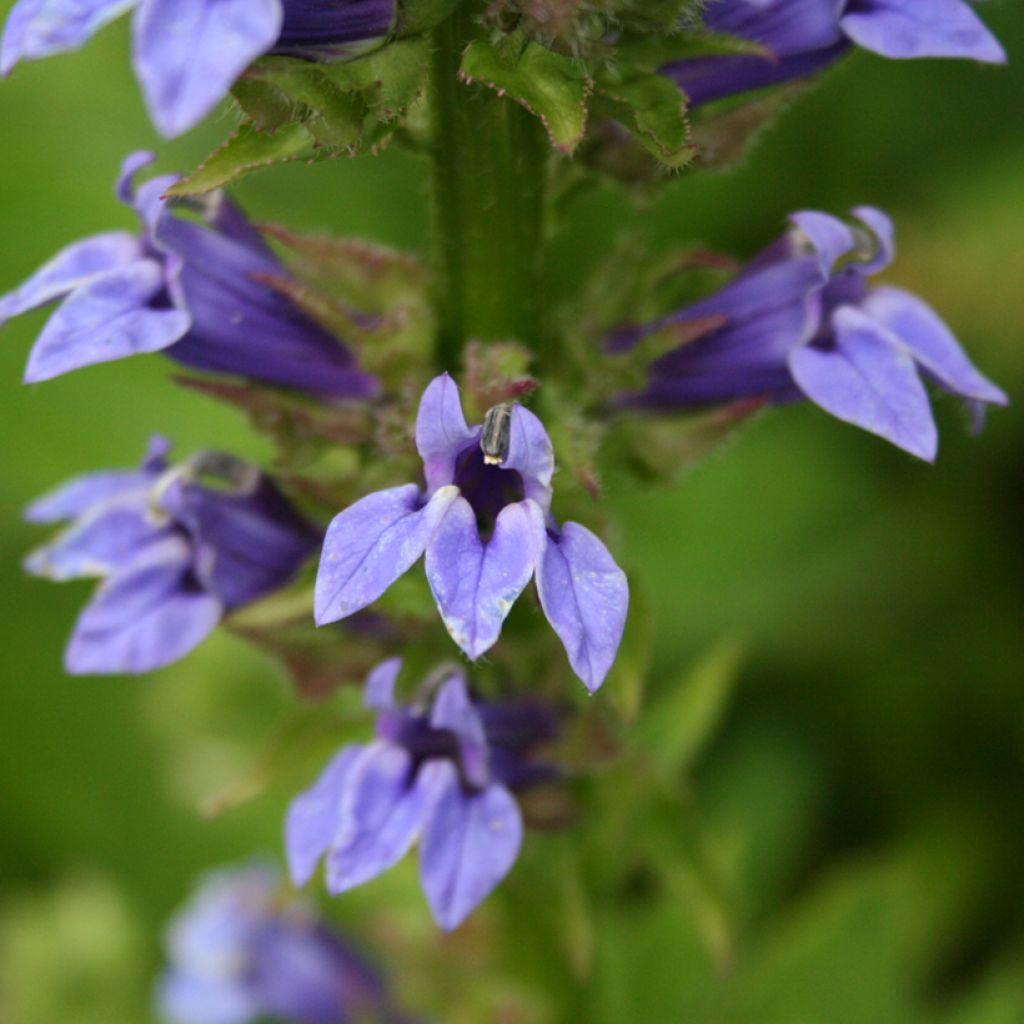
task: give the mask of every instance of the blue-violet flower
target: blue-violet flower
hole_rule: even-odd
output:
[[[7,75],[20,60],[36,59],[79,48],[103,26],[133,8],[133,64],[155,126],[167,137],[177,136],[195,125],[221,100],[252,61],[269,52],[294,54],[321,59],[338,59],[359,52],[367,43],[388,35],[395,20],[396,0],[18,0],[9,13],[0,47],[0,75]]]
[[[31,523],[71,522],[54,539],[28,556],[24,568],[35,575],[59,581],[94,576],[103,580],[79,618],[65,653],[65,668],[72,674],[142,673],[171,663],[198,646],[226,613],[284,586],[316,547],[322,534],[297,512],[269,478],[250,465],[218,453],[198,453],[174,468],[167,464],[168,441],[155,436],[139,470],[97,472],[74,478],[31,504],[24,515]]]
[[[296,884],[305,885],[324,856],[327,890],[336,895],[374,878],[398,862],[419,838],[421,882],[434,918],[445,931],[457,927],[506,875],[519,855],[524,823],[513,792],[553,774],[553,769],[527,760],[532,747],[555,736],[555,720],[540,704],[484,704],[471,699],[463,675],[455,668],[428,678],[413,705],[403,707],[394,701],[394,685],[402,663],[396,658],[381,663],[368,675],[364,702],[377,712],[376,739],[370,743],[346,746],[333,758],[314,785],[291,802],[284,833],[291,875]]]
[[[171,920],[166,941],[170,963],[160,982],[157,999],[160,1016],[171,1024],[254,1024],[269,1018],[300,1024],[348,1024],[353,1021],[393,1020],[383,979],[338,932],[317,919],[300,901],[285,899],[276,870],[261,865],[216,870],[204,877],[187,905]]]
[[[203,371],[232,374],[334,397],[363,397],[376,391],[376,379],[357,368],[352,353],[272,284],[289,274],[242,212],[224,193],[213,193],[199,208],[204,224],[173,215],[173,205],[160,196],[176,180],[169,176],[152,179],[134,191],[133,175],[153,159],[149,153],[135,153],[125,162],[117,189],[118,197],[137,212],[142,226],[138,235],[120,231],[91,236],[64,249],[16,290],[0,298],[0,323],[24,312],[63,299],[33,347],[25,373],[25,382],[40,382],[81,367],[147,352],[162,351],[180,364]]]
[[[425,553],[427,578],[446,627],[455,642],[472,660],[481,657],[496,641],[513,603],[535,574],[542,609],[567,650],[572,668],[592,692],[601,685],[615,658],[628,609],[627,579],[597,536],[577,523],[558,525],[551,514],[554,456],[550,440],[538,417],[518,404],[498,406],[488,414],[498,448],[488,448],[484,427],[466,425],[455,382],[446,374],[434,379],[422,395],[416,423],[416,444],[423,461],[426,490],[412,484],[372,493],[337,515],[327,531],[315,589],[315,617],[320,625],[351,615],[377,599]]]
[[[861,223],[853,226],[822,212],[806,211],[791,215],[792,230],[768,248],[718,292],[648,325],[620,329],[609,340],[610,351],[623,351],[651,333],[680,329],[689,339],[650,364],[646,390],[620,399],[628,407],[666,410],[757,397],[779,402],[807,398],[838,418],[876,434],[922,459],[933,460],[937,451],[937,431],[922,378],[967,401],[978,419],[984,404],[1006,405],[1006,395],[975,369],[944,322],[922,299],[894,285],[869,287],[867,278],[890,264],[894,253],[892,222],[878,209],[862,206],[852,211]]]
[[[965,0],[708,0],[702,19],[710,30],[732,35],[759,45],[765,53],[718,55],[683,59],[667,65],[660,70],[674,79],[688,96],[691,107],[745,91],[804,77],[831,64],[856,45],[885,57],[899,59],[930,57],[968,58],[991,63],[1005,63],[1006,53]]]

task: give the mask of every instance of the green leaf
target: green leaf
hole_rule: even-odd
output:
[[[430,46],[426,39],[414,38],[399,41],[352,61],[328,65],[316,65],[320,73],[343,91],[364,90],[369,108],[380,118],[391,119],[401,116],[423,89],[430,62]],[[306,62],[294,61],[295,64],[310,66]]]
[[[897,860],[863,860],[830,872],[780,919],[776,920],[731,986],[727,1019],[772,1024],[826,1020],[831,1024],[901,1024],[928,1019],[917,1012],[919,1005],[913,984],[905,931],[908,909],[906,872]]]
[[[522,38],[512,35],[497,45],[485,39],[475,40],[464,53],[460,74],[466,82],[482,84],[522,105],[542,121],[555,148],[566,153],[572,152],[584,136],[588,118],[588,101],[594,86],[583,63],[554,53],[535,43],[523,44]]]
[[[224,186],[253,171],[286,162],[302,159],[321,159],[330,155],[329,151],[315,152],[313,138],[303,123],[293,123],[272,132],[263,132],[250,123],[243,126],[203,162],[196,171],[182,179],[167,191],[170,196],[189,196],[202,194]]]
[[[272,131],[285,126],[295,119],[296,103],[271,82],[249,75],[240,79],[232,89],[232,94],[245,114],[259,131]]]
[[[296,159],[318,160],[375,151],[388,141],[408,109],[424,89],[430,51],[425,39],[402,40],[347,62],[324,65],[287,57],[268,57],[258,61],[234,87],[233,93],[247,122],[194,172],[169,190],[171,195],[196,195],[222,186],[258,169]]]
[[[627,128],[656,159],[667,167],[677,169],[687,164],[696,151],[689,143],[689,128],[686,116],[686,98],[676,84],[667,77],[655,74],[611,85],[602,83],[596,90],[592,104],[593,113],[614,119]]]
[[[702,31],[673,33],[644,32],[624,36],[616,46],[617,66],[635,71],[655,72],[666,64],[676,61],[722,55],[759,55],[771,60],[775,59],[774,54],[763,45],[756,42],[725,34]]]
[[[317,65],[310,65],[298,70],[286,69],[267,83],[290,101],[294,109],[302,112],[302,119],[311,133],[319,143],[338,149],[350,150],[358,146],[362,138],[369,107],[366,97],[357,89],[346,90],[337,84]]]
[[[743,651],[740,644],[730,639],[718,644],[659,699],[651,703],[634,731],[633,742],[652,762],[660,776],[668,780],[675,780],[692,766],[714,734],[726,710],[737,680]]]

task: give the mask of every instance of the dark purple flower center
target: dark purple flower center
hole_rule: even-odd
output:
[[[491,535],[498,515],[506,505],[525,499],[525,490],[522,478],[517,471],[486,463],[479,445],[475,443],[459,454],[456,462],[454,482],[474,510],[481,536],[485,540]]]
[[[490,779],[514,789],[521,789],[556,775],[551,765],[533,762],[529,757],[535,746],[551,741],[558,733],[557,721],[551,712],[539,705],[527,704],[477,704],[477,709],[484,720],[488,749]],[[422,765],[432,759],[448,759],[456,766],[464,789],[471,793],[479,789],[466,777],[459,740],[455,732],[433,726],[423,714],[400,709],[380,712],[377,721],[377,736],[404,748],[412,758],[407,783],[411,785]]]

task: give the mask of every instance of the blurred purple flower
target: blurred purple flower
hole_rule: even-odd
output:
[[[16,290],[0,298],[0,326],[9,318],[62,299],[35,343],[25,371],[25,381],[33,384],[79,368],[146,352],[161,351],[182,365],[209,372],[226,373],[336,397],[364,397],[376,391],[376,379],[358,368],[350,351],[268,282],[289,277],[287,272],[237,205],[219,191],[198,205],[204,224],[173,215],[173,204],[160,196],[176,180],[169,176],[152,179],[135,191],[132,182],[135,173],[153,159],[149,153],[135,153],[125,161],[116,192],[121,200],[134,209],[141,221],[141,233],[114,232],[92,236],[67,247]]]
[[[937,451],[937,433],[923,379],[967,401],[979,422],[984,404],[1008,404],[1004,393],[975,369],[944,322],[920,299],[903,289],[885,285],[869,288],[866,278],[889,265],[894,254],[891,220],[878,209],[863,206],[852,211],[861,223],[851,226],[827,214],[811,210],[791,215],[792,229],[762,253],[720,291],[653,323],[619,330],[609,340],[610,351],[623,351],[654,332],[704,324],[703,332],[650,364],[646,390],[620,399],[627,407],[667,410],[761,396],[776,402],[807,398],[840,419],[875,433],[923,460],[933,461]]]
[[[285,585],[317,546],[321,533],[300,516],[270,480],[255,467],[218,453],[199,453],[176,467],[167,466],[168,441],[155,437],[139,470],[98,472],[75,478],[30,504],[24,516],[32,523],[72,522],[49,543],[31,553],[24,563],[27,572],[56,581],[95,576],[103,581],[80,616],[65,653],[65,668],[72,674],[142,673],[169,664],[191,651],[212,631],[224,614]]]
[[[990,63],[1005,63],[1006,53],[965,0],[709,0],[702,17],[707,28],[755,43],[767,50],[765,54],[731,54],[683,59],[661,68],[681,86],[692,107],[741,92],[807,76],[831,64],[855,45],[889,58],[947,57],[973,59]]]
[[[337,515],[327,531],[315,591],[315,617],[319,626],[346,617],[375,601],[424,554],[429,584],[450,636],[472,660],[481,657],[497,640],[507,614],[534,574],[543,611],[567,650],[572,667],[592,692],[601,685],[615,658],[628,608],[628,581],[599,538],[581,525],[569,521],[560,528],[550,512],[554,456],[550,440],[538,417],[518,404],[497,407],[487,415],[501,436],[497,454],[484,452],[485,428],[467,426],[455,384],[446,373],[432,381],[422,396],[416,423],[416,445],[423,460],[426,491],[412,484],[372,493]]]
[[[270,1018],[298,1024],[346,1024],[353,1021],[395,1021],[383,980],[340,934],[320,921],[300,902],[284,900],[276,870],[252,865],[212,872],[203,879],[188,904],[172,919],[166,939],[170,963],[162,978],[157,995],[159,1015],[171,1024],[250,1024]]]
[[[513,791],[552,775],[552,769],[529,761],[530,749],[556,735],[554,717],[538,704],[481,704],[470,698],[463,675],[455,669],[428,679],[412,706],[399,706],[394,699],[394,686],[402,661],[397,658],[380,663],[366,680],[365,704],[377,711],[376,739],[372,743],[342,747],[312,787],[293,800],[286,817],[285,836],[291,876],[297,885],[306,884],[325,855],[327,889],[336,895],[374,878],[398,862],[419,838],[421,881],[435,920],[445,930],[455,929],[510,871],[521,846],[523,822]]]
[[[36,59],[79,48],[101,27],[128,11],[136,8],[133,24],[134,66],[154,123],[165,137],[177,136],[192,127],[220,101],[251,62],[270,51],[336,60],[359,51],[357,45],[389,34],[395,18],[395,0],[18,0],[10,11],[0,46],[0,74],[7,75],[19,60]]]

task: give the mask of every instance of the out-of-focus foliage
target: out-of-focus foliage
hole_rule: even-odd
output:
[[[666,247],[697,242],[745,258],[777,234],[790,210],[879,203],[895,215],[901,250],[890,278],[928,297],[1014,403],[976,440],[961,433],[955,403],[940,403],[943,445],[937,467],[925,467],[806,406],[755,417],[734,441],[667,491],[604,475],[601,488],[626,521],[616,551],[643,574],[656,643],[643,686],[635,675],[649,658],[639,635],[625,675],[587,705],[586,735],[566,737],[590,751],[593,782],[574,780],[572,806],[537,804],[532,815],[576,823],[572,832],[534,832],[504,891],[462,933],[436,938],[416,890],[414,864],[330,905],[332,914],[400,968],[404,1003],[456,1024],[483,1020],[741,1024],[1014,1024],[1024,1018],[1024,659],[1021,653],[1021,494],[1024,442],[1024,293],[1024,142],[1015,113],[1024,103],[1024,16],[1010,1],[986,4],[984,16],[1011,52],[1009,70],[853,57],[795,100],[737,168],[717,174],[682,173],[642,210],[612,184],[566,205],[545,278],[550,297],[569,297],[627,232],[640,232]],[[60,673],[60,651],[84,592],[23,579],[17,563],[39,535],[18,520],[25,501],[83,467],[129,464],[147,432],[166,430],[185,451],[211,444],[260,459],[271,452],[236,412],[172,385],[160,360],[114,363],[27,390],[17,382],[39,315],[6,327],[0,348],[4,453],[0,493],[0,635],[4,652],[0,806],[0,1018],[7,1024],[142,1024],[152,1019],[148,981],[160,962],[159,929],[199,869],[273,846],[287,797],[312,777],[334,745],[365,733],[368,723],[346,690],[334,697],[335,729],[308,739],[309,761],[284,757],[269,782],[260,774],[285,722],[303,723],[283,674],[262,654],[227,634],[152,679],[69,680]],[[0,87],[2,232],[0,288],[15,283],[68,240],[128,222],[108,191],[121,155],[155,141],[130,76],[124,24],[105,31],[85,52],[22,67]],[[377,159],[287,166],[242,182],[237,194],[256,218],[425,251],[429,228],[424,163],[394,147]],[[160,149],[162,169],[193,168],[225,135],[234,113]],[[731,667],[722,637],[743,637],[743,656]],[[636,720],[633,731],[620,730],[608,705]]]

